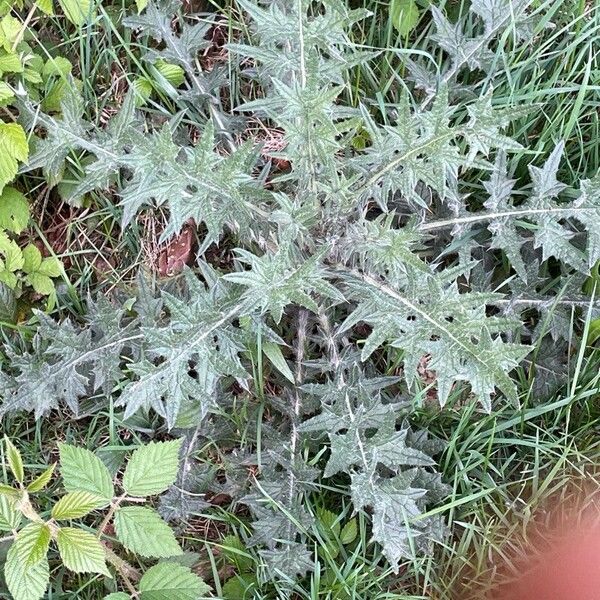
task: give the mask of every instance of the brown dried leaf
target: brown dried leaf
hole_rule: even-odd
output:
[[[194,230],[192,221],[188,221],[184,226],[179,234],[173,237],[161,250],[158,260],[158,272],[161,277],[165,277],[172,276],[181,272],[185,265],[189,264],[192,256],[192,250],[194,239]]]

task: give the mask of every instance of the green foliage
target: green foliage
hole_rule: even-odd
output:
[[[111,475],[106,467],[96,455],[89,450],[65,444],[59,444],[61,472],[65,489],[70,493],[85,492],[102,499],[104,507],[109,504],[115,493]]]
[[[159,58],[153,65],[153,77],[140,77],[133,82],[133,84],[136,94],[136,100],[138,105],[144,104],[153,94],[162,92],[170,95],[172,89],[180,87],[185,82],[185,72],[183,68],[176,64],[169,63]]]
[[[111,576],[105,564],[106,557],[104,547],[97,537],[90,533],[77,528],[67,527],[61,527],[58,531],[56,535],[57,544],[61,559],[65,567],[70,570],[77,573],[99,573],[111,578]]]
[[[157,512],[149,508],[136,506],[129,506],[118,509],[115,515],[114,523],[117,536],[126,549],[130,551],[145,557],[165,558],[182,554],[182,551],[170,527],[165,523]]]
[[[390,3],[390,17],[394,26],[400,35],[406,36],[411,33],[418,23],[420,16],[419,9],[415,0],[392,0]]]
[[[53,504],[47,521],[34,507],[30,494],[44,489],[52,476],[54,466],[50,467],[25,488],[25,475],[20,451],[5,437],[5,450],[8,464],[18,486],[14,487],[4,484],[0,488],[0,528],[13,532],[14,541],[10,547],[4,567],[5,580],[13,598],[23,600],[38,600],[44,596],[49,582],[50,565],[56,562],[50,549],[56,544],[59,563],[73,573],[96,573],[112,579],[113,574],[108,565],[124,580],[128,590],[134,589],[130,574],[135,571],[105,543],[111,539],[107,527],[113,523],[117,539],[125,549],[144,557],[164,557],[183,553],[171,529],[154,510],[140,505],[122,506],[126,502],[139,502],[139,497],[130,497],[126,489],[122,495],[116,496],[112,478],[103,463],[90,451],[65,444],[60,444],[60,461],[64,487],[69,491]],[[126,468],[125,479],[134,482],[135,490],[145,489],[145,495],[155,495],[173,483],[176,477],[180,439],[169,442],[159,442],[136,450]],[[139,579],[139,597],[151,600],[171,599],[196,600],[208,594],[210,588],[188,568],[180,565],[158,563],[147,570]],[[78,523],[71,526],[64,524],[107,508],[106,515],[99,526]]]
[[[62,263],[55,257],[43,257],[39,249],[32,242],[22,249],[10,234],[20,234],[28,225],[30,217],[29,205],[24,195],[12,187],[5,187],[0,197],[0,281],[20,296],[24,286],[29,286],[37,293],[48,297],[55,293],[55,284],[53,280],[62,274]]]
[[[123,479],[123,488],[129,495],[143,497],[155,495],[162,493],[174,482],[177,475],[179,463],[178,457],[182,441],[182,439],[159,443],[151,442],[135,451],[129,460]]]
[[[209,595],[210,588],[188,568],[174,563],[158,563],[147,571],[142,578],[139,587],[141,600],[190,600]]]
[[[570,363],[571,324],[581,316],[582,282],[600,258],[600,178],[592,175],[576,185],[563,184],[564,141],[529,152],[518,122],[537,108],[510,103],[491,87],[508,45],[528,45],[550,16],[520,0],[474,0],[452,19],[436,5],[420,13],[415,2],[391,2],[389,18],[404,39],[422,19],[432,22],[419,49],[400,53],[407,72],[395,103],[363,92],[363,80],[350,74],[357,67],[373,69],[379,54],[353,42],[349,32],[362,27],[369,13],[339,0],[272,2],[237,1],[244,18],[226,48],[232,80],[223,81],[224,68],[205,68],[199,54],[214,51],[212,19],[190,15],[178,3],[137,2],[138,14],[124,19],[142,53],[143,74],[137,74],[114,115],[90,120],[86,92],[72,80],[72,66],[58,57],[36,71],[48,94],[14,98],[33,145],[30,157],[20,125],[10,124],[11,152],[5,162],[7,182],[19,169],[33,179],[41,173],[53,186],[77,163],[84,174],[59,192],[73,205],[92,192],[108,196],[106,214],[119,213],[125,246],[137,236],[147,217],[164,219],[158,243],[175,241],[185,228],[198,236],[197,264],[155,289],[141,273],[133,297],[121,281],[109,299],[101,295],[76,312],[66,300],[59,320],[36,311],[36,321],[2,363],[3,398],[0,412],[32,411],[38,419],[56,409],[101,416],[140,433],[164,421],[168,430],[185,430],[185,441],[155,442],[134,451],[125,467],[119,496],[109,469],[91,451],[61,444],[61,470],[67,494],[52,507],[50,526],[20,502],[22,516],[31,521],[12,555],[9,581],[18,594],[27,577],[47,584],[46,550],[56,539],[64,565],[74,571],[106,574],[106,561],[119,570],[107,548],[87,542],[92,532],[61,525],[107,508],[119,545],[143,559],[182,556],[183,549],[165,519],[183,521],[208,507],[204,494],[212,490],[248,507],[245,536],[225,542],[237,572],[223,588],[229,598],[272,582],[292,582],[318,570],[315,561],[335,560],[357,542],[359,517],[370,521],[365,543],[381,548],[393,571],[445,538],[445,523],[431,508],[451,495],[435,465],[445,446],[411,424],[417,407],[427,414],[449,404],[490,413],[507,400],[517,407],[522,399],[512,371],[557,339],[568,346],[558,363]],[[21,280],[47,294],[60,265],[7,235],[0,237],[4,282],[11,286]],[[140,598],[188,598],[206,591],[188,568],[162,562],[152,568],[138,581]],[[322,489],[344,490],[356,515],[348,519],[321,510],[316,531],[307,499]],[[252,137],[256,123],[279,139],[275,153],[259,146]],[[5,65],[19,73],[10,49],[17,40],[13,22],[6,21]],[[3,222],[24,228],[23,204],[13,199]],[[90,4],[62,5],[75,23],[94,12]],[[210,464],[197,464],[198,447],[211,447]],[[165,491],[157,510],[140,503]],[[249,573],[248,554],[260,560],[260,573]],[[16,519],[8,503],[2,516],[4,528]],[[22,488],[4,491],[6,500],[24,497]],[[313,535],[325,540],[325,550],[314,552]],[[31,492],[47,484],[50,474],[28,488]],[[555,274],[569,280],[563,291]],[[26,559],[14,566],[17,549]],[[535,364],[530,376],[541,379]]]
[[[0,197],[0,228],[19,234],[25,229],[29,221],[30,214],[29,211],[29,205],[25,196],[15,189],[11,187],[5,187]]]
[[[19,164],[27,161],[29,154],[28,144],[26,134],[20,125],[13,123],[0,123],[0,156],[2,157],[0,161],[0,194],[4,188],[15,176],[18,170]]]

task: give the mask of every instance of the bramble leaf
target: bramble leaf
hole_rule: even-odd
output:
[[[179,465],[179,453],[183,439],[164,442],[151,442],[135,450],[129,460],[123,478],[123,488],[130,496],[147,497],[165,492],[176,479]]]
[[[26,135],[21,126],[15,123],[0,123],[0,194],[3,192],[5,185],[11,181],[17,173],[19,162],[23,162],[27,161],[29,153],[29,149]]]
[[[5,531],[10,532],[18,529],[22,519],[22,513],[15,508],[15,500],[9,496],[0,493],[0,531]]]
[[[210,588],[202,579],[187,567],[168,562],[162,562],[152,567],[145,573],[140,581],[139,587],[141,600],[194,600],[209,594]]]
[[[100,541],[92,534],[83,530],[69,527],[64,527],[59,529],[57,536],[57,542],[60,555],[65,567],[74,572],[79,573],[99,573],[111,578],[111,576],[105,564],[105,551]]]
[[[70,492],[60,498],[58,502],[53,507],[51,515],[54,520],[67,520],[80,518],[86,515],[90,512],[104,505],[105,500],[92,493],[85,491]]]
[[[59,445],[61,472],[65,488],[70,492],[82,491],[91,493],[103,501],[97,508],[101,508],[108,505],[114,496],[114,488],[111,476],[107,468],[98,457],[89,450],[62,443]]]
[[[24,195],[14,188],[6,186],[0,195],[0,227],[9,231],[19,234],[25,229],[29,221],[30,213],[29,205]]]
[[[50,575],[48,562],[45,557],[36,564],[32,566],[27,566],[21,558],[16,542],[14,543],[9,550],[4,568],[5,579],[8,588],[14,600],[40,600],[44,595],[49,582]]]
[[[39,522],[34,522],[23,528],[17,535],[14,545],[20,559],[26,568],[34,566],[46,558],[51,537],[50,528],[45,523]]]
[[[118,508],[114,518],[115,531],[119,540],[125,548],[144,557],[165,558],[182,554],[183,552],[176,539],[172,530],[156,511],[149,508],[136,506]]]
[[[4,439],[9,468],[18,482],[22,484],[24,480],[24,469],[21,455],[19,451],[12,443],[9,438],[5,435]]]
[[[27,486],[27,492],[38,492],[45,488],[51,480],[56,464],[53,464],[43,472]]]

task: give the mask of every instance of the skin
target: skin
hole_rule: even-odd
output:
[[[600,524],[589,522],[574,524],[558,534],[552,532],[542,550],[533,551],[528,559],[519,568],[520,575],[504,586],[492,596],[492,600],[600,600]]]

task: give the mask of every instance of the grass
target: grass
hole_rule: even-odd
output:
[[[452,488],[451,498],[431,511],[443,515],[450,532],[446,542],[436,547],[433,554],[403,563],[398,573],[391,572],[379,547],[370,541],[368,514],[353,515],[345,485],[321,484],[306,498],[308,511],[316,518],[307,533],[318,565],[314,573],[299,582],[262,582],[246,592],[247,599],[365,600],[483,598],[492,586],[515,571],[538,525],[560,517],[556,513],[582,490],[598,485],[600,406],[599,352],[578,342],[585,328],[581,314],[573,319],[573,367],[570,381],[548,397],[536,397],[531,372],[524,367],[517,374],[523,404],[518,410],[497,397],[493,414],[483,414],[471,406],[451,405],[443,410],[421,405],[411,419],[446,442],[446,449],[439,460],[444,479]],[[497,67],[488,77],[476,80],[476,93],[493,87],[498,106],[532,105],[531,113],[514,124],[512,134],[526,149],[511,156],[517,178],[525,174],[527,165],[546,156],[558,140],[566,141],[563,181],[573,185],[600,167],[599,64],[600,7],[580,1],[547,0],[536,4],[548,19],[538,27],[535,44],[510,44],[496,55]],[[152,267],[151,238],[164,217],[156,212],[122,232],[114,197],[94,191],[77,209],[39,199],[35,205],[39,239],[50,248],[49,234],[56,227],[65,237],[58,256],[69,264],[67,281],[60,286],[56,312],[80,315],[86,310],[82,300],[90,289],[115,294],[131,285],[139,267]],[[32,29],[39,49],[48,48],[47,30],[59,41],[52,49],[70,58],[80,81],[88,118],[97,120],[116,103],[137,76],[151,76],[142,58],[149,40],[135,38],[119,24],[126,4],[114,1],[99,8],[94,24],[78,33],[61,18],[52,18],[46,30]],[[403,57],[420,55],[439,64],[445,57],[430,54],[427,43],[434,26],[424,10],[417,28],[408,39],[399,38],[391,22],[387,2],[364,0],[352,3],[369,9],[374,15],[352,33],[355,44],[381,53],[378,59],[354,68],[347,90],[347,100],[356,107],[365,97],[375,98],[383,121],[407,88]],[[28,467],[41,469],[56,458],[56,441],[71,440],[88,448],[103,448],[116,466],[123,449],[142,440],[157,423],[123,423],[121,414],[110,405],[105,411],[76,420],[64,414],[40,422],[21,416],[6,417],[2,428],[18,441]],[[248,517],[239,506],[224,504],[211,512],[197,514],[180,532],[187,550],[197,553],[201,572],[219,596],[237,571],[241,582],[264,579],[263,562],[256,547],[233,548],[224,541],[226,535],[249,541]],[[244,451],[260,444],[263,389],[260,383],[251,399],[234,407],[230,419],[236,440]],[[96,599],[108,592],[101,580],[83,578],[50,598]],[[206,6],[217,13],[231,40],[247,29],[233,1]],[[157,120],[176,113],[183,105],[160,91],[146,109],[150,119]],[[228,102],[234,108],[254,92],[244,88],[238,66],[230,59],[226,66],[231,84]],[[346,545],[320,519],[326,509],[343,525],[355,518],[356,538]],[[226,460],[208,440],[194,455],[199,460]],[[26,180],[32,198],[42,195],[43,178],[32,176]],[[17,326],[23,339],[32,338],[34,321],[28,317]],[[265,367],[258,359],[254,367],[259,383]],[[447,9],[464,10],[459,2],[447,2]]]

